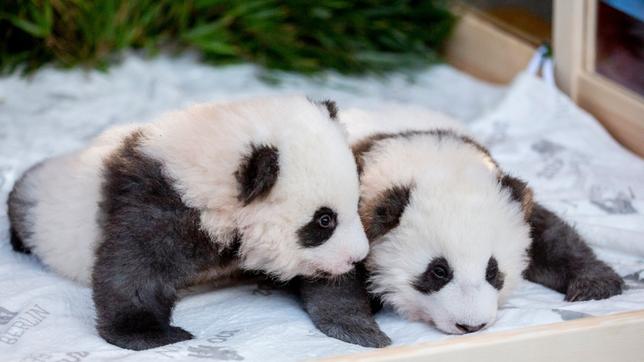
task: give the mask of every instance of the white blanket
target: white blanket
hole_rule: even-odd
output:
[[[197,339],[144,352],[127,351],[108,344],[95,333],[91,291],[47,271],[34,257],[14,253],[9,246],[5,199],[15,180],[26,167],[46,157],[79,147],[103,129],[117,123],[147,120],[164,111],[201,101],[275,93],[305,93],[313,98],[335,98],[341,107],[386,107],[388,102],[431,108],[465,121],[472,132],[490,148],[493,155],[506,170],[529,181],[536,192],[536,198],[573,223],[588,238],[601,258],[609,262],[626,280],[628,288],[624,294],[604,301],[566,303],[561,294],[526,281],[501,309],[496,324],[482,333],[644,308],[644,162],[618,145],[592,117],[581,111],[555,89],[526,74],[507,89],[481,83],[444,65],[413,74],[399,74],[386,78],[350,78],[332,74],[322,79],[309,79],[280,73],[281,82],[274,86],[257,79],[258,70],[250,66],[215,68],[202,65],[190,58],[145,60],[129,55],[124,63],[107,73],[44,69],[29,80],[14,76],[0,79],[0,361],[73,361],[110,360],[144,361],[201,360],[292,361],[368,350],[329,338],[317,331],[294,298],[282,292],[249,285],[193,293],[180,301],[174,312],[174,323],[192,332]],[[396,345],[449,338],[428,325],[405,321],[387,309],[377,315],[377,320]]]

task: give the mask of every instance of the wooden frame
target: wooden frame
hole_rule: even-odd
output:
[[[482,362],[496,362],[500,360],[534,362],[578,361],[591,362],[600,362],[613,360],[622,362],[641,361],[644,354],[644,311],[636,311],[600,317],[592,317],[571,321],[531,327],[508,331],[476,335],[455,337],[445,341],[425,343],[412,346],[404,346],[392,347],[377,351],[330,358],[322,360],[329,362],[364,361],[374,362],[397,361],[420,362],[420,361],[447,362],[473,361]]]
[[[597,0],[554,0],[554,58],[556,67],[555,72],[558,86],[583,108],[593,114],[615,138],[625,146],[640,156],[644,157],[644,98],[595,72],[595,32],[597,21]]]

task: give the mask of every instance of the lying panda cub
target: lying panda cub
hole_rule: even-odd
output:
[[[83,150],[43,161],[31,169],[16,183],[8,201],[12,243],[15,250],[34,253],[50,268],[64,276],[92,286],[99,334],[109,342],[124,348],[141,350],[190,339],[191,333],[169,324],[178,289],[197,283],[222,278],[237,270],[260,271],[280,280],[288,280],[296,276],[339,275],[347,272],[367,255],[368,245],[357,211],[359,186],[355,163],[343,129],[335,119],[335,106],[332,102],[314,103],[303,97],[275,97],[262,99],[200,105],[166,115],[154,123],[121,127],[108,131]]]
[[[438,115],[417,111],[392,109],[378,112],[351,110],[340,113],[341,121],[347,124],[360,175],[360,213],[370,244],[370,253],[365,264],[367,275],[360,271],[330,284],[325,281],[306,281],[301,288],[304,304],[319,328],[334,332],[336,338],[363,345],[383,346],[388,344],[372,318],[363,288],[366,277],[370,294],[408,319],[431,322],[440,330],[453,334],[476,332],[492,324],[495,320],[498,306],[515,287],[521,277],[564,293],[567,301],[602,299],[621,293],[623,281],[610,267],[598,259],[577,232],[560,218],[532,200],[532,192],[526,183],[504,172],[484,147],[463,133],[459,126]],[[343,304],[332,302],[343,297]]]

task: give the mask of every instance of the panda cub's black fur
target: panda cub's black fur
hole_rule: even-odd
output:
[[[525,279],[541,284],[565,294],[565,301],[578,301],[608,298],[615,295],[621,294],[624,284],[622,278],[610,267],[598,259],[574,228],[540,204],[535,203],[529,220],[531,228],[531,235],[533,242],[528,252],[530,263],[528,268],[524,272]]]
[[[99,205],[103,240],[96,253],[96,263],[92,275],[93,295],[97,316],[97,327],[100,335],[111,343],[125,348],[137,350],[149,348],[151,344],[160,345],[178,342],[192,337],[190,333],[178,327],[170,325],[171,312],[176,300],[177,290],[190,285],[198,274],[214,267],[223,268],[237,261],[241,235],[237,232],[233,233],[227,247],[219,249],[201,227],[198,211],[185,205],[173,186],[174,182],[164,174],[162,164],[136,150],[142,135],[137,132],[125,139],[120,149],[106,161],[105,166],[102,199]],[[267,164],[263,169],[274,170],[258,177],[246,177],[241,194],[246,204],[269,190],[277,176],[278,164]],[[277,161],[268,147],[254,147],[247,163],[242,164],[241,174],[249,173],[255,164],[260,163],[262,159]]]

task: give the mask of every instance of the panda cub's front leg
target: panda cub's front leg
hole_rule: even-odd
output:
[[[322,279],[310,279],[302,278],[297,285],[305,309],[309,315],[316,327],[326,335],[346,342],[360,345],[364,347],[385,347],[391,344],[390,338],[381,331],[373,315],[373,307],[370,302],[366,287],[366,271],[360,263],[353,271],[330,280]]]
[[[176,300],[176,279],[172,274],[172,265],[153,265],[147,263],[155,261],[145,257],[136,247],[119,248],[124,243],[114,243],[108,242],[103,244],[99,250],[93,274],[93,295],[97,316],[97,330],[106,341],[120,347],[135,350],[143,350],[191,339],[192,335],[183,329],[170,325],[171,313]],[[126,242],[138,243],[130,239]]]
[[[596,257],[592,250],[574,228],[555,214],[538,203],[534,203],[533,208],[528,220],[531,227],[532,244],[529,250],[530,263],[523,275],[529,280],[546,286],[565,294],[565,301],[579,301],[608,298],[615,295],[621,294],[624,283],[621,277],[608,265]]]
[[[164,285],[158,281],[144,282],[141,276],[137,277],[121,275],[115,277],[97,278],[93,293],[97,316],[97,328],[100,335],[108,342],[120,347],[135,350],[144,350],[191,339],[192,335],[181,328],[170,325],[170,319],[176,296],[174,288]]]

